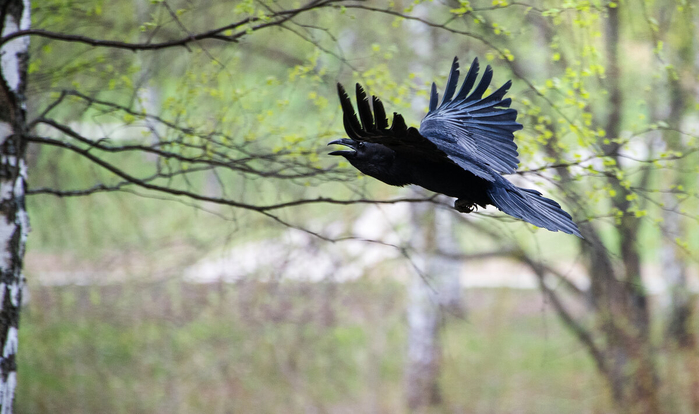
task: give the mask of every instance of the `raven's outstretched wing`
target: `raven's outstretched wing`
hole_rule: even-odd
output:
[[[357,109],[359,113],[359,119],[355,112],[351,100],[342,85],[338,83],[338,92],[343,113],[343,124],[349,138],[358,141],[379,143],[399,152],[406,159],[417,158],[437,160],[444,162],[454,162],[430,140],[422,136],[416,128],[408,127],[400,114],[394,112],[392,125],[389,127],[384,107],[379,98],[372,96],[372,104],[369,103],[369,99],[361,85],[356,84],[356,91]]]
[[[342,85],[337,83],[338,93],[343,113],[343,121],[344,127],[349,137],[354,140],[359,141],[380,142],[380,137],[390,137],[404,133],[407,129],[404,119],[400,114],[394,113],[393,123],[389,129],[387,117],[382,103],[376,96],[372,96],[373,104],[373,110],[376,120],[372,114],[372,109],[367,96],[363,88],[357,83],[356,90],[357,107],[359,112],[360,118],[358,119],[350,98]]]
[[[338,83],[338,92],[343,113],[343,124],[349,138],[358,141],[373,142],[382,144],[400,153],[407,160],[419,159],[454,163],[480,177],[493,182],[496,174],[487,166],[481,162],[468,161],[465,157],[450,156],[446,151],[449,147],[434,139],[424,137],[417,128],[407,126],[403,117],[394,111],[392,124],[389,129],[383,104],[376,96],[372,96],[373,110],[376,120],[372,116],[372,109],[367,96],[362,86],[356,83],[356,96],[359,119],[356,114],[350,98],[341,84]]]
[[[442,102],[438,107],[438,94],[434,82],[432,87],[429,111],[421,123],[420,133],[431,141],[461,167],[489,181],[494,181],[493,173],[482,167],[487,166],[500,173],[514,173],[519,163],[517,149],[512,132],[522,129],[522,125],[516,122],[517,111],[509,108],[511,99],[502,99],[511,85],[511,80],[488,96],[483,98],[484,93],[488,87],[492,78],[492,68],[488,66],[476,88],[469,94],[475,83],[479,69],[478,59],[474,60],[458,93],[454,96],[458,84],[459,72],[458,58],[454,58]]]

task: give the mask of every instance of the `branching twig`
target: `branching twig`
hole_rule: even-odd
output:
[[[37,29],[19,30],[0,38],[0,46],[16,38],[28,36],[37,36],[67,42],[81,43],[95,47],[103,47],[135,51],[146,50],[160,50],[180,46],[185,47],[191,43],[209,39],[230,42],[235,42],[246,35],[251,31],[255,31],[269,27],[277,26],[289,20],[302,13],[330,6],[345,0],[314,0],[299,8],[279,11],[267,16],[252,16],[231,24],[178,39],[156,43],[133,43],[111,40],[101,40],[86,36],[52,32],[47,30]],[[275,20],[256,25],[230,35],[223,35],[226,31],[238,29],[244,26],[264,21],[270,18]]]

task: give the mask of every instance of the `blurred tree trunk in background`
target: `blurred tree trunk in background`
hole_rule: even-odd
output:
[[[441,395],[438,381],[440,372],[441,359],[440,328],[449,314],[463,315],[459,275],[460,262],[448,256],[458,248],[452,232],[451,212],[436,209],[428,204],[412,204],[411,209],[412,233],[412,248],[415,252],[412,256],[416,269],[409,287],[408,330],[408,343],[407,364],[405,370],[406,392],[408,406],[411,411],[419,411],[425,407],[441,403]]]
[[[612,212],[616,212],[616,249],[611,249],[604,245],[601,228],[594,222],[580,220],[579,224],[585,239],[580,244],[581,251],[587,259],[586,265],[591,283],[589,299],[597,322],[596,328],[588,329],[574,322],[562,308],[557,308],[563,319],[582,340],[595,360],[598,368],[609,384],[614,401],[621,412],[650,414],[661,412],[658,397],[659,382],[650,333],[650,315],[647,296],[641,276],[641,247],[638,242],[642,221],[631,207],[635,196],[621,171],[617,174],[607,174]],[[621,126],[625,101],[621,84],[622,75],[619,55],[621,23],[618,4],[607,8],[607,15],[603,23],[606,64],[605,75],[601,80],[607,93],[606,119],[603,126],[605,134],[601,136],[598,144],[606,156],[613,161],[612,165],[620,168],[622,155]],[[559,167],[555,169],[565,186],[571,185],[566,193],[571,205],[584,206],[583,197],[571,189],[575,178],[567,167]],[[545,147],[546,154],[555,159],[565,159],[560,140],[555,128],[547,127],[552,137]],[[542,47],[555,43],[555,32],[542,21],[538,26]],[[650,177],[651,169],[645,169],[637,186],[644,189]],[[553,78],[555,74],[549,62],[549,77]],[[561,57],[563,67],[571,64]],[[532,16],[532,22],[537,25],[538,17]],[[516,71],[523,73],[523,69],[515,64]],[[557,295],[552,291],[545,291],[550,295]],[[614,265],[620,261],[621,266]]]
[[[669,337],[681,348],[694,348],[694,335],[691,329],[693,306],[689,289],[687,283],[687,269],[683,249],[678,245],[677,240],[683,240],[686,235],[682,227],[682,217],[678,212],[680,204],[674,195],[670,192],[666,192],[663,197],[664,207],[662,215],[662,232],[661,265],[665,280],[668,285],[670,300],[670,312],[667,330]],[[680,125],[686,100],[682,88],[678,86],[679,80],[670,80],[672,87],[670,91],[670,112],[667,117],[669,125]],[[671,131],[664,131],[663,137],[667,150],[673,152],[678,152],[682,150],[680,142],[681,138],[678,133]],[[666,171],[667,182],[671,184],[670,190],[684,185],[683,173],[676,170]],[[685,164],[683,160],[678,160],[678,170]]]
[[[663,195],[662,224],[661,228],[663,237],[660,262],[669,291],[670,305],[669,316],[666,329],[668,337],[686,357],[686,369],[690,378],[691,401],[694,412],[699,412],[699,356],[696,334],[693,330],[695,307],[694,295],[689,289],[687,269],[688,252],[678,241],[687,239],[689,235],[686,228],[681,199],[672,193],[675,189],[692,188],[692,183],[686,171],[690,171],[692,166],[685,157],[676,161],[675,168],[665,171],[665,178],[670,187]],[[670,50],[676,52],[673,60],[677,62],[676,67],[666,70],[668,88],[668,113],[659,118],[665,118],[669,127],[674,129],[664,130],[662,136],[666,151],[675,154],[682,154],[684,150],[683,137],[678,131],[682,129],[685,116],[693,100],[692,93],[697,87],[697,58],[699,54],[695,49],[697,44],[694,34],[693,26],[697,23],[690,9],[681,12],[661,9],[659,23],[662,33],[667,33],[672,25],[679,25],[678,36],[669,36],[664,40],[672,45]],[[673,22],[671,17],[673,13],[678,13],[677,21]]]
[[[638,232],[641,226],[640,221],[630,209],[630,191],[618,177],[609,177],[609,181],[616,194],[612,199],[613,208],[622,213],[619,224],[619,247],[623,268],[618,276],[609,264],[608,250],[594,249],[590,251],[593,265],[591,271],[593,290],[599,317],[607,341],[607,357],[609,361],[608,378],[611,382],[613,396],[619,406],[633,413],[660,413],[657,391],[657,376],[650,339],[650,319],[646,293],[641,277],[641,265],[638,238]],[[619,50],[621,21],[619,17],[619,6],[608,7],[608,16],[605,21],[607,66],[605,79],[608,92],[609,111],[605,130],[608,137],[620,137],[623,102]],[[612,142],[608,144],[603,142],[602,149],[620,166],[620,144]]]
[[[423,205],[411,205],[412,248],[419,254],[413,255],[413,264],[416,268],[409,286],[408,323],[408,347],[405,374],[407,403],[410,410],[415,411],[427,406],[439,404],[441,397],[438,383],[441,348],[439,338],[439,328],[441,321],[441,313],[439,305],[438,292],[432,277],[427,272],[431,258],[436,251],[435,240],[434,209]]]
[[[138,57],[139,71],[135,88],[136,109],[149,114],[156,114],[159,112],[160,102],[158,90],[151,81],[152,75],[157,72],[158,53],[149,53],[141,51],[136,53]],[[150,11],[150,3],[139,0],[133,0],[135,11],[135,22],[147,22],[151,20]],[[160,141],[158,127],[157,123],[147,118],[144,120],[151,134],[151,142],[155,144]],[[145,43],[152,41],[151,35],[141,32],[138,39],[135,41]],[[151,162],[156,162],[158,158],[155,154],[145,153],[145,159]]]
[[[593,222],[578,221],[585,239],[579,245],[587,260],[586,264],[591,282],[589,299],[598,322],[597,331],[588,330],[572,321],[569,314],[561,308],[557,309],[563,319],[584,342],[596,362],[597,366],[610,385],[612,396],[616,404],[625,413],[660,413],[658,398],[658,380],[650,335],[650,316],[646,294],[641,276],[641,254],[638,239],[641,220],[630,210],[631,190],[622,182],[623,174],[609,174],[607,179],[613,195],[611,199],[612,210],[618,212],[617,233],[617,248],[620,253],[621,267],[615,265],[619,257],[604,244],[600,228]],[[605,76],[602,80],[607,91],[608,108],[604,137],[620,138],[624,99],[621,86],[621,69],[619,60],[620,28],[619,7],[608,7],[607,17],[604,21],[606,66]],[[539,28],[539,37],[542,48],[555,43],[555,32],[538,16],[530,16],[530,21]],[[572,205],[583,205],[581,197],[571,189],[575,178],[567,167],[557,167],[556,171],[565,185],[571,185],[567,193]],[[614,165],[619,166],[621,145],[618,140],[601,139],[599,144],[606,156],[614,160]],[[565,159],[561,150],[560,139],[554,128],[548,127],[552,137],[545,147],[546,154],[555,159]],[[548,77],[553,78],[555,74],[550,62],[542,67],[548,68]],[[646,169],[640,187],[649,179],[650,170]],[[547,295],[560,295],[542,285]],[[598,336],[605,338],[599,346],[595,338]],[[562,56],[562,65],[569,65]],[[519,67],[520,74],[525,71]]]
[[[431,255],[427,264],[427,271],[436,285],[439,304],[443,313],[447,316],[461,318],[465,316],[466,311],[463,301],[460,274],[462,263],[458,257],[462,256],[462,250],[454,234],[455,220],[454,213],[448,210],[439,208],[434,210],[434,230],[436,238],[435,242],[436,252]]]
[[[411,205],[410,216],[412,258],[414,270],[409,287],[407,317],[408,315],[408,332],[407,355],[405,371],[405,389],[407,404],[410,412],[419,412],[432,405],[440,405],[442,398],[438,381],[440,372],[441,346],[439,335],[443,315],[441,310],[437,278],[443,277],[435,267],[435,261],[440,260],[436,257],[438,250],[437,241],[439,237],[435,218],[436,212],[432,206],[424,205]],[[415,54],[430,61],[434,50],[434,29],[415,22],[410,22],[407,26],[414,40],[409,46]],[[420,4],[415,7],[415,15],[425,18],[429,16],[429,9],[424,5]],[[420,63],[413,63],[410,70],[424,69]]]
[[[676,188],[681,188],[687,184],[684,170],[688,167],[686,158],[677,159],[676,168],[666,171],[667,181],[670,185],[669,192],[664,193],[663,226],[663,245],[661,251],[661,263],[665,278],[669,286],[671,302],[669,322],[667,328],[669,336],[682,348],[692,348],[696,346],[691,324],[693,309],[691,297],[687,283],[687,270],[685,254],[677,242],[687,236],[683,230],[683,219],[680,204],[671,191]],[[671,42],[672,50],[678,52],[674,60],[678,63],[676,68],[667,71],[668,93],[668,112],[661,117],[667,119],[667,124],[674,128],[681,128],[685,112],[691,99],[690,87],[684,87],[682,83],[696,87],[695,48],[696,43],[693,35],[691,13],[680,13],[678,21],[673,23],[669,18],[672,13],[663,9],[660,13],[661,32],[666,33],[670,24],[682,24],[684,30],[679,30],[682,36],[671,37],[665,41]],[[676,154],[683,152],[682,136],[678,131],[666,130],[662,134],[667,151]]]
[[[0,51],[2,58],[0,65],[0,196],[0,251],[0,340],[2,355],[0,359],[0,413],[11,413],[14,399],[16,383],[16,356],[18,341],[19,316],[24,282],[22,271],[26,239],[29,224],[26,211],[25,198],[27,172],[26,163],[27,143],[24,138],[27,128],[25,116],[26,106],[25,92],[29,42],[29,38],[23,37],[6,42]],[[2,35],[6,36],[16,31],[30,29],[30,8],[29,1],[14,0],[5,0],[0,3],[0,22]]]

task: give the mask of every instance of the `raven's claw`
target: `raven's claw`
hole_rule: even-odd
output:
[[[462,199],[457,199],[454,204],[454,208],[458,211],[464,213],[470,213],[477,210],[477,206],[475,203]]]

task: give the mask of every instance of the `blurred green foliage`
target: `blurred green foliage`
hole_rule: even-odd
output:
[[[404,290],[401,284],[360,281],[342,285],[293,283],[273,284],[250,283],[207,285],[190,285],[173,282],[101,287],[44,287],[33,290],[33,300],[23,319],[17,413],[63,412],[236,413],[306,412],[311,409],[326,412],[403,412],[402,371],[405,357]],[[585,351],[565,329],[536,292],[501,290],[475,290],[469,293],[471,311],[467,320],[451,321],[442,334],[444,370],[440,377],[446,410],[466,412],[570,413],[607,411],[607,396]],[[96,304],[91,297],[101,298]]]
[[[686,1],[646,0],[615,2],[581,0],[518,2],[490,1],[366,3],[372,11],[343,6],[321,10],[281,27],[255,31],[247,24],[223,34],[245,33],[237,43],[209,40],[171,49],[136,52],[33,37],[28,95],[30,117],[38,114],[68,88],[90,97],[70,96],[49,114],[64,123],[89,130],[91,139],[113,145],[150,143],[144,128],[157,115],[161,149],[193,159],[226,161],[255,154],[249,166],[260,171],[310,171],[322,173],[288,179],[219,168],[215,178],[192,162],[169,159],[156,163],[139,152],[105,153],[103,158],[138,177],[152,176],[159,167],[179,174],[153,182],[257,205],[322,196],[384,198],[406,193],[358,176],[354,170],[323,155],[326,142],[344,135],[334,84],[360,82],[416,127],[424,112],[431,80],[443,87],[450,61],[457,54],[463,67],[475,57],[495,67],[494,87],[514,79],[510,95],[525,127],[518,135],[523,186],[538,186],[568,207],[579,222],[598,225],[605,251],[617,259],[623,243],[618,226],[623,216],[634,217],[643,264],[655,264],[667,236],[662,233],[665,210],[682,215],[683,234],[672,241],[683,253],[682,260],[695,266],[699,235],[696,230],[698,153],[694,94],[681,103],[681,124],[663,116],[674,103],[673,84],[690,91],[698,83],[691,56],[696,5]],[[28,259],[38,261],[69,257],[93,270],[108,261],[119,263],[135,256],[149,262],[174,262],[164,276],[126,271],[133,282],[111,285],[47,287],[34,285],[31,262],[27,275],[33,297],[21,323],[18,412],[293,412],[403,411],[402,370],[405,357],[404,292],[394,282],[308,285],[294,283],[193,286],[176,281],[184,267],[211,252],[282,234],[286,227],[258,213],[180,198],[164,202],[158,193],[127,185],[120,192],[70,198],[35,195],[27,199],[32,228]],[[468,320],[445,323],[443,335],[443,410],[460,412],[611,412],[608,391],[588,355],[532,291],[471,291]],[[266,18],[267,6],[299,6],[293,2],[44,0],[33,2],[33,27],[88,37],[145,43],[180,38],[248,17]],[[29,180],[32,188],[86,189],[98,183],[114,185],[121,180],[68,151],[46,147],[31,149]],[[537,230],[523,223],[495,220],[485,214],[475,218],[548,263],[582,261],[576,240]],[[674,413],[689,412],[685,357],[663,341],[663,308],[654,303],[654,332],[664,404]],[[617,135],[606,128],[610,113],[604,22],[611,8],[621,7],[620,88],[624,92]],[[277,219],[321,233],[340,220],[347,235],[362,206],[313,205],[276,212]],[[461,246],[470,253],[497,247],[498,242],[459,226]],[[626,156],[619,162],[600,149],[618,144]],[[162,246],[187,245],[189,254],[179,257]],[[571,178],[563,187],[560,165],[570,165]],[[575,309],[583,322],[596,326],[583,309]],[[630,202],[623,212],[614,205],[615,198]],[[137,279],[163,279],[147,286]]]

